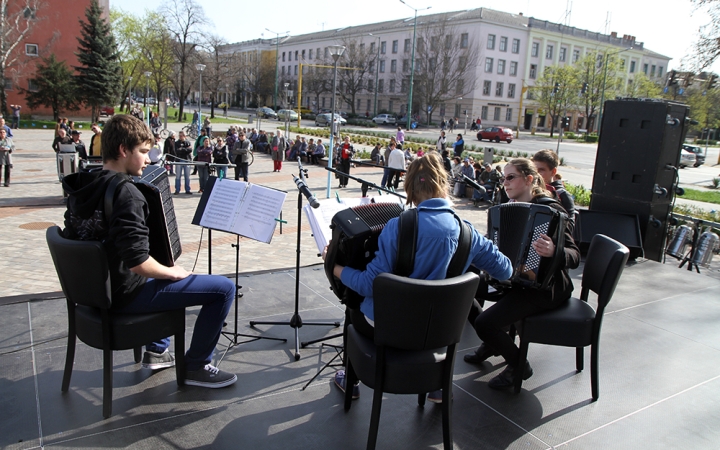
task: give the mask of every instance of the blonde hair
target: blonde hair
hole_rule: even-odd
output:
[[[546,189],[544,180],[539,174],[535,165],[530,159],[524,158],[517,158],[510,161],[508,164],[512,166],[525,177],[532,175],[533,177],[533,183],[531,189],[532,198],[543,196],[549,197],[552,195]]]
[[[444,198],[448,190],[447,179],[448,175],[441,158],[437,153],[429,153],[425,156],[414,160],[409,167],[405,177],[404,188],[407,195],[406,205],[417,204],[418,198]]]

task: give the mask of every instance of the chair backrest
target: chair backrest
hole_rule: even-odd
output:
[[[629,256],[629,249],[620,242],[601,234],[596,234],[591,241],[583,271],[581,299],[587,300],[588,289],[598,294],[598,314],[600,315],[611,298],[619,280]]]
[[[72,303],[96,307],[102,309],[109,309],[111,305],[111,286],[106,253],[101,242],[64,239],[60,227],[54,226],[47,229],[46,234],[46,239],[65,297]]]
[[[469,272],[458,277],[440,280],[422,280],[403,277],[387,273],[379,274],[374,281],[373,288],[375,319],[375,344],[406,350],[423,350],[445,347],[459,342],[479,281],[477,274]]]

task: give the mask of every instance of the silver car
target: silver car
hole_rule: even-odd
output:
[[[380,114],[371,120],[377,124],[396,124],[396,120],[397,121],[395,116],[390,114]]]
[[[315,125],[319,127],[322,126],[329,126],[331,119],[331,113],[323,113],[325,114],[320,114],[316,116],[315,121]],[[334,117],[335,122],[342,126],[348,122],[338,114],[335,114]]]

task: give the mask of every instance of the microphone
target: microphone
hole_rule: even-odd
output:
[[[302,180],[293,174],[293,179],[296,185],[299,190],[307,199],[312,208],[319,208],[320,204],[316,197],[313,195],[303,180]]]

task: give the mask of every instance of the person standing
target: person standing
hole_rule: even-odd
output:
[[[153,134],[155,141],[148,154],[151,164],[157,164],[161,157],[163,153],[162,148],[160,144],[161,138],[157,132]]]
[[[397,148],[395,143],[391,141],[390,146],[391,151],[389,155],[388,162],[389,174],[387,182],[388,187],[392,186],[395,190],[397,190],[401,176],[406,168],[406,159],[403,151]]]
[[[75,150],[81,159],[87,160],[87,151],[86,147],[84,143],[80,138],[81,132],[75,130],[71,131],[71,138],[75,146]]]
[[[213,151],[213,163],[218,165],[216,167],[218,175],[218,178],[222,179],[227,177],[227,168],[230,163],[229,156],[229,151],[226,143],[219,137]]]
[[[203,146],[198,149],[197,162],[201,163],[196,166],[198,170],[199,184],[199,193],[204,192],[204,189],[209,178],[209,165],[212,160],[213,147],[210,139],[206,139],[203,143]]]
[[[389,158],[391,153],[396,147],[395,142],[395,138],[391,136],[390,142],[386,148],[383,155],[383,159],[384,171],[383,176],[381,182],[381,187],[386,188],[390,186],[388,179],[390,176],[390,169],[388,165]]]
[[[353,146],[351,145],[349,136],[345,136],[343,144],[340,147],[340,151],[339,170],[346,174],[350,174],[351,159],[355,152]],[[339,187],[343,188],[347,187],[348,181],[348,177],[340,174],[339,181]]]
[[[456,138],[456,140],[453,144],[453,146],[454,156],[458,157],[462,157],[462,154],[464,150],[464,141],[462,135],[463,134],[458,134]]]
[[[188,165],[192,159],[192,149],[189,141],[187,141],[185,133],[180,130],[178,139],[175,143],[175,160],[180,163],[187,163],[177,166],[177,174],[175,182],[175,190],[174,194],[177,195],[180,193],[181,179],[184,173],[185,183],[185,191],[187,195],[192,194],[190,184],[190,165]]]
[[[12,110],[12,128],[18,129],[19,127],[21,106],[19,105],[15,105],[11,104],[10,107]]]
[[[166,163],[174,161],[175,153],[175,144],[176,140],[174,131],[170,131],[169,137],[165,139],[163,150],[163,154],[171,156],[168,160],[166,155],[166,162],[165,166],[167,172],[168,171],[170,175],[174,175],[174,166]]]
[[[444,132],[446,128],[446,122],[444,118],[442,118],[440,124],[441,132]]]
[[[0,176],[4,171],[4,186],[9,188],[10,182],[10,177],[12,166],[12,160],[11,155],[15,148],[12,138],[8,137],[6,131],[0,127]]]
[[[447,142],[445,132],[441,131],[440,135],[437,141],[436,142],[436,148],[438,152],[441,152],[445,150]]]
[[[405,137],[405,133],[400,125],[399,127],[398,125],[396,136],[396,141],[399,146],[402,147],[404,143]]]
[[[102,131],[98,124],[94,123],[90,126],[94,134],[91,138],[91,141],[88,156],[95,157],[102,157],[102,144],[101,146],[102,138]]]
[[[247,138],[246,140],[245,132],[240,132],[238,135],[238,140],[231,151],[234,158],[235,170],[235,180],[239,180],[241,174],[244,181],[248,183],[249,171],[248,163],[249,159],[249,153],[252,149],[252,144]]]
[[[284,159],[286,149],[288,145],[286,139],[283,135],[282,130],[278,130],[273,138],[271,148],[272,148],[273,172],[280,172],[282,168],[282,162]]]
[[[455,121],[454,118],[451,117],[448,122],[448,129],[451,134],[454,130]]]

